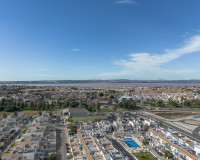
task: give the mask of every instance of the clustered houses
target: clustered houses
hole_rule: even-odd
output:
[[[113,127],[112,126],[110,122],[106,120],[102,120],[96,123],[97,127],[98,128],[103,132],[112,132]]]
[[[200,94],[198,93],[200,89],[199,87],[139,87],[117,88],[99,88],[77,87],[35,87],[5,86],[0,86],[0,100],[4,99],[9,100],[14,100],[17,102],[25,102],[30,105],[30,102],[34,102],[35,105],[40,102],[44,102],[49,104],[58,103],[57,106],[61,102],[65,102],[68,100],[75,100],[80,103],[85,103],[88,105],[95,105],[99,104],[101,109],[108,109],[112,110],[116,108],[115,105],[123,100],[129,100],[131,99],[138,103],[146,103],[154,100],[156,101],[161,100],[165,103],[169,103],[167,102],[172,101],[179,103],[183,103],[183,99],[186,100],[200,99]]]
[[[77,160],[106,160],[127,160],[127,158],[123,157],[122,153],[115,149],[111,142],[107,139],[106,134],[107,133],[112,131],[112,123],[106,120],[104,120],[97,122],[93,123],[89,121],[87,122],[79,122],[75,123],[78,128],[78,133],[74,135],[69,135],[67,141],[67,158]]]
[[[50,117],[48,113],[43,111],[42,115],[34,119],[22,133],[24,133],[23,134],[17,137],[17,138],[7,150],[3,153],[2,158],[4,160],[43,160],[49,158],[50,155],[56,151],[56,136],[55,127],[51,124],[49,123],[50,119]]]
[[[147,130],[145,126],[148,126],[155,123],[154,122],[153,120],[148,120],[140,117],[140,113],[136,112],[123,112],[125,113],[120,113],[116,114],[110,113],[110,118],[107,120],[102,120],[95,122],[88,121],[86,122],[81,121],[74,123],[73,124],[77,126],[78,131],[77,134],[67,136],[69,137],[67,141],[67,156],[69,159],[80,160],[87,160],[85,159],[94,160],[98,159],[101,160],[125,160],[128,158],[123,156],[122,152],[117,150],[113,145],[111,141],[109,140],[107,135],[113,136],[112,135],[123,133],[121,134],[131,134],[142,131]],[[116,115],[116,120],[112,117]],[[124,146],[127,147],[129,146]]]
[[[88,159],[95,159],[104,160],[104,158],[102,152],[98,146],[95,142],[95,141],[92,136],[91,137],[90,131],[79,131],[78,134],[79,138],[83,145],[83,147],[87,155]]]
[[[141,118],[142,117],[139,117],[138,113],[122,112],[124,113],[120,113],[120,114],[116,120],[116,121],[113,122],[113,126],[116,133],[130,133],[144,131],[152,124],[154,124],[154,121],[149,120]]]
[[[134,87],[134,91],[130,90],[132,89],[127,89],[122,95],[118,97],[118,101],[120,102],[123,100],[129,100],[131,99],[137,102],[145,103],[146,102],[153,100],[157,101],[159,100],[163,100],[164,103],[168,103],[170,99],[171,100],[174,101],[178,103],[182,103],[184,98],[184,100],[187,100],[200,99],[200,94],[198,93],[199,89],[198,87]]]
[[[67,158],[69,158],[69,159],[73,157],[74,160],[87,160],[86,153],[85,155],[85,150],[84,150],[80,140],[81,139],[77,138],[77,135],[72,135],[68,137],[67,150]]]
[[[31,117],[26,115],[22,112],[18,112],[17,114],[11,114],[6,117],[7,118],[0,117],[0,147],[3,148],[13,139],[20,133],[20,130],[24,128],[27,124],[31,118]]]
[[[127,159],[123,157],[119,151],[114,148],[112,144],[105,136],[101,131],[101,129],[96,128],[94,129],[93,130],[91,134],[94,140],[98,147],[101,151],[101,153],[102,153],[105,160],[114,160],[119,159],[117,160]]]
[[[169,150],[173,155],[176,159],[180,159],[193,160],[198,160],[199,157],[200,159],[200,144],[196,144],[198,143],[194,141],[191,141],[190,139],[171,129],[156,128],[155,130],[149,128],[148,135],[151,141],[151,143],[150,143],[154,149],[159,151],[160,152],[164,152],[165,150]]]
[[[95,159],[104,160],[126,160],[119,151],[114,148],[112,144],[105,136],[101,130],[97,128],[95,128],[91,130],[81,130],[78,132],[78,136],[83,145],[83,149],[84,149],[88,159],[92,159],[97,160]]]
[[[167,102],[172,101],[179,103],[182,103],[184,98],[184,100],[187,100],[200,99],[200,95],[196,93],[165,93],[166,92],[160,93],[151,92],[143,93],[131,93],[131,94],[127,92],[126,94],[118,98],[118,101],[121,102],[124,100],[134,100],[136,102],[144,103],[149,101],[150,103],[152,100],[159,101],[157,100],[161,100],[165,103],[169,103]]]

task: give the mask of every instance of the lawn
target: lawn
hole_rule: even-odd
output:
[[[168,104],[164,104],[164,107],[168,108],[187,108],[187,106],[182,107],[184,106],[182,104],[178,104],[178,106],[176,107],[171,104],[167,103]]]
[[[72,118],[73,122],[82,121],[90,121],[95,122],[97,120],[108,119],[108,117],[106,116],[89,116],[87,117],[74,117]]]
[[[134,154],[138,159],[139,160],[157,160],[151,153],[147,152],[144,152],[140,153],[134,153]]]

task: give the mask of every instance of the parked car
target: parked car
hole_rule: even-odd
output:
[[[67,153],[66,156],[68,158],[72,157],[71,156],[70,153]]]
[[[157,153],[161,156],[164,156],[164,153],[160,152]]]
[[[126,152],[124,151],[122,151],[123,156],[126,157]]]

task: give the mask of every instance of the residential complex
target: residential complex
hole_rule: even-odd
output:
[[[142,87],[109,89],[111,88],[85,88],[63,87],[37,87],[1,86],[0,95],[0,109],[3,111],[0,117],[0,141],[1,159],[6,160],[97,160],[140,160],[142,155],[152,159],[196,160],[200,159],[200,111],[198,108],[199,92],[199,88],[195,87],[174,87],[148,88]]]

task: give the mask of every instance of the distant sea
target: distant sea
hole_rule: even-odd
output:
[[[43,86],[62,87],[88,87],[105,88],[115,88],[132,87],[174,87],[178,86],[185,87],[183,86],[191,87],[195,86],[196,87],[200,87],[200,83],[47,83],[41,84],[43,83],[37,84],[25,84],[21,83],[23,84],[10,84],[8,85],[25,86]]]

